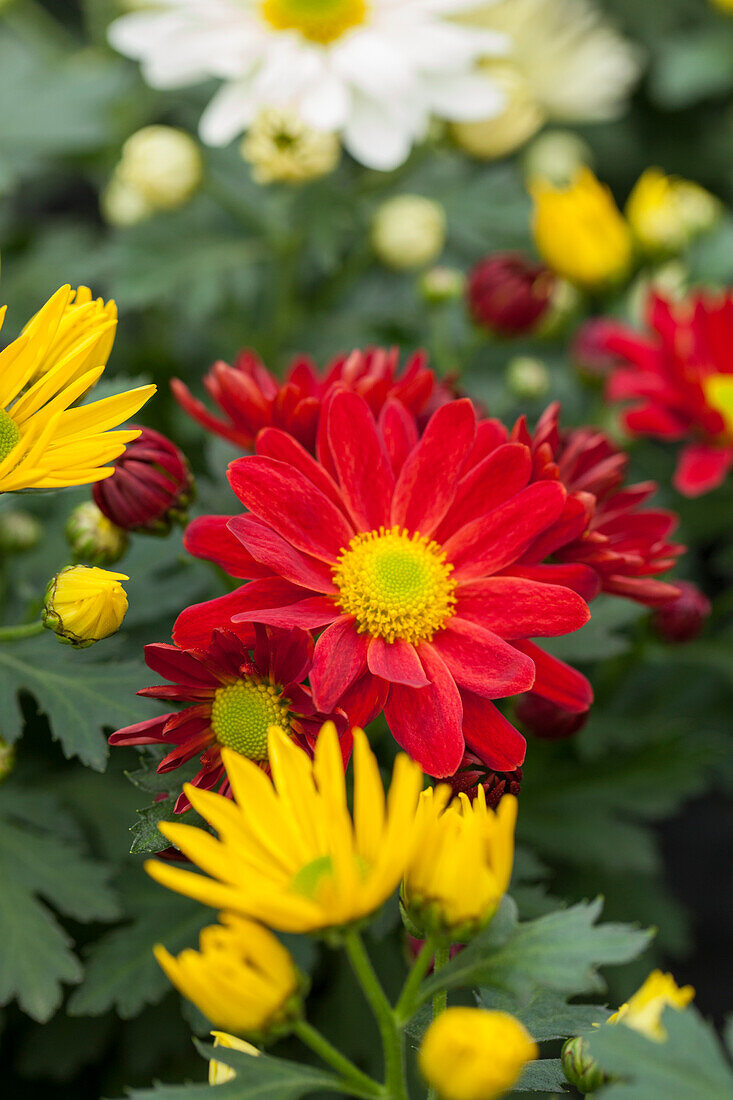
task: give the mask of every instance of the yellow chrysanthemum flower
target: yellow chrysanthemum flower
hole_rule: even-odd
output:
[[[216,1026],[263,1041],[288,1032],[292,1024],[302,1013],[302,995],[303,981],[288,951],[271,932],[255,922],[226,912],[220,918],[222,923],[204,928],[200,934],[199,950],[187,949],[175,958],[160,944],[154,948],[155,957],[173,985]]]
[[[246,1041],[222,1031],[211,1031],[214,1041],[214,1046],[220,1046],[256,1056],[260,1053],[258,1049]],[[226,1083],[236,1077],[236,1072],[224,1063],[213,1059],[209,1063],[208,1081],[210,1085]]]
[[[667,1034],[660,1022],[665,1008],[683,1009],[693,1000],[696,990],[691,986],[678,987],[672,975],[655,969],[647,978],[639,990],[608,1019],[609,1025],[621,1022],[650,1038],[660,1042],[666,1040]]]
[[[105,570],[100,568],[78,565],[65,568],[56,575],[48,586],[43,614],[44,625],[58,636],[60,640],[78,647],[86,647],[114,634],[120,627],[128,608],[127,596],[120,582],[129,579],[126,575]]]
[[[512,1088],[525,1064],[538,1057],[538,1048],[522,1024],[508,1013],[465,1007],[453,1007],[447,1009],[431,1023],[425,1035],[419,1054],[420,1069],[426,1080],[442,1100],[491,1100],[504,1094]]]
[[[406,911],[419,930],[441,934],[456,940],[470,937],[492,917],[509,884],[512,870],[517,799],[505,794],[495,812],[487,807],[483,788],[479,787],[478,797],[471,803],[464,793],[447,805],[451,790],[445,785],[422,792],[415,824],[415,844],[403,878],[402,897]]]
[[[668,175],[656,168],[649,168],[641,176],[633,188],[626,205],[625,213],[636,239],[643,250],[652,255],[677,253],[687,246],[696,236],[712,228],[722,213],[722,204],[706,189],[692,181]]]
[[[281,729],[270,727],[269,747],[272,781],[256,763],[226,748],[221,751],[236,802],[187,784],[185,791],[195,809],[218,831],[219,839],[200,829],[178,823],[162,823],[162,834],[212,878],[205,878],[169,863],[151,862],[145,865],[151,875],[166,886],[212,906],[249,915],[281,931],[312,932],[352,925],[374,911],[391,895],[403,875],[412,842],[414,816],[422,780],[421,770],[403,754],[396,759],[390,790],[386,799],[376,760],[362,731],[354,730],[354,815],[348,812],[343,762],[335,726],[327,722],[320,732],[313,761]]]
[[[103,466],[123,452],[126,444],[138,437],[140,431],[109,431],[139,410],[157,389],[153,384],[85,405],[74,406],[102,375],[113,342],[116,317],[114,302],[93,301],[87,287],[74,292],[66,285],[56,292],[26,326],[20,336],[0,353],[0,492],[89,484],[111,475],[114,468]],[[5,309],[0,312],[0,326],[4,317]]]
[[[590,290],[598,289],[623,279],[630,271],[632,260],[632,237],[630,229],[616,205],[609,189],[598,181],[590,169],[581,168],[566,187],[555,187],[546,179],[534,179],[529,186],[535,205],[533,230],[536,244],[543,259],[555,272],[573,283]]]

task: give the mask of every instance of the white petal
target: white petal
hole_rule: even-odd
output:
[[[364,30],[348,36],[331,51],[330,63],[334,71],[347,81],[363,91],[367,97],[374,95],[380,97],[403,94],[414,85],[415,75],[402,50],[384,35],[371,30]]]
[[[478,73],[456,76],[435,76],[426,81],[426,92],[433,110],[438,116],[451,121],[478,121],[488,119],[496,115],[503,109],[505,101],[503,94],[487,76]]]
[[[400,166],[408,158],[413,142],[413,135],[410,130],[389,115],[383,105],[357,96],[343,136],[344,146],[353,157],[367,167],[383,171],[390,171]]]
[[[224,84],[209,104],[201,117],[199,127],[200,137],[204,143],[213,146],[222,146],[227,144],[249,127],[257,111],[257,103],[252,93],[252,81],[247,80]]]
[[[326,72],[318,79],[299,102],[299,112],[304,122],[315,129],[329,131],[341,128],[348,117],[350,106],[350,96],[344,81],[333,72]]]

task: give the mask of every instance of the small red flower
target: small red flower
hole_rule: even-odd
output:
[[[202,644],[214,626],[231,621],[235,630],[252,621],[322,631],[316,643],[310,680],[316,705],[325,712],[340,704],[355,724],[363,724],[383,709],[396,741],[433,776],[451,776],[460,765],[466,744],[496,770],[511,771],[524,761],[524,740],[489,700],[528,690],[535,681],[535,649],[529,638],[567,633],[582,626],[590,616],[585,601],[568,587],[514,574],[523,553],[562,515],[567,494],[559,479],[529,483],[532,471],[531,448],[519,442],[496,448],[496,430],[491,421],[477,426],[474,408],[468,399],[449,402],[434,413],[419,441],[414,420],[399,401],[387,401],[377,421],[362,396],[342,391],[331,396],[319,430],[318,462],[291,436],[273,428],[258,437],[258,455],[237,459],[229,468],[230,485],[249,512],[239,517],[203,517],[188,528],[187,547],[251,581],[234,592],[186,611],[179,618],[173,634],[180,645]],[[551,660],[539,650],[541,663]]]
[[[717,393],[718,387],[733,375],[733,289],[719,296],[696,292],[683,302],[669,302],[658,296],[651,296],[647,320],[653,333],[645,337],[629,329],[607,340],[608,350],[622,357],[626,364],[613,371],[608,386],[608,396],[613,400],[631,400],[639,402],[625,413],[625,426],[633,434],[671,441],[690,440],[680,454],[674,480],[675,487],[686,496],[698,496],[720,486],[733,465],[733,389],[728,389],[728,399],[721,400]]]
[[[467,751],[458,770],[448,781],[455,797],[464,792],[470,800],[478,796],[478,786],[483,786],[487,805],[494,810],[505,793],[519,797],[523,775],[521,766],[509,772],[499,772],[490,768],[474,753]]]
[[[666,641],[673,643],[681,643],[693,640],[700,634],[711,611],[711,602],[695,584],[685,581],[678,581],[679,596],[657,609],[653,617],[653,626],[657,633]]]
[[[532,331],[549,307],[555,283],[555,276],[549,269],[517,252],[501,252],[485,257],[476,264],[470,273],[466,293],[469,310],[476,324],[500,335],[515,336]]]
[[[206,790],[219,786],[219,794],[231,794],[221,757],[222,744],[267,767],[267,734],[269,725],[277,725],[289,732],[307,751],[313,747],[323,722],[330,719],[337,724],[346,763],[350,754],[351,738],[345,714],[340,709],[328,714],[318,712],[309,689],[304,683],[312,665],[313,639],[301,629],[285,630],[256,624],[236,634],[224,629],[214,630],[206,647],[185,649],[172,645],[155,643],[144,647],[147,666],[171,683],[142,689],[137,694],[189,704],[183,710],[167,713],[120,730],[109,736],[110,745],[137,745],[160,744],[171,749],[158,765],[158,773],[170,772],[200,753],[201,768],[191,783]],[[180,794],[173,812],[182,814],[191,807],[185,793]]]
[[[150,428],[142,428],[141,433],[114,462],[115,470],[114,475],[93,485],[93,497],[97,506],[110,521],[124,530],[166,533],[174,521],[185,522],[187,509],[193,493],[193,480],[187,460],[178,447],[162,434]]]
[[[204,387],[225,416],[217,419],[178,378],[172,381],[173,392],[180,405],[201,425],[247,451],[253,450],[258,433],[266,427],[280,428],[290,434],[310,452],[314,453],[322,406],[329,396],[338,389],[347,389],[362,395],[376,416],[389,398],[398,399],[415,416],[419,415],[442,390],[427,364],[427,355],[420,351],[413,353],[400,372],[398,349],[371,348],[336,357],[320,375],[311,359],[301,355],[291,363],[283,382],[272,375],[253,351],[241,352],[233,367],[219,360],[204,379]]]

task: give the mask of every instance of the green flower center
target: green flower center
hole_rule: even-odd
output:
[[[244,679],[218,689],[215,694],[211,714],[211,725],[218,742],[253,760],[262,761],[268,758],[268,728],[275,725],[287,732],[291,729],[288,708],[278,688],[268,683],[250,679]]]
[[[11,452],[20,440],[21,436],[20,429],[6,411],[0,409],[0,461],[3,461]]]

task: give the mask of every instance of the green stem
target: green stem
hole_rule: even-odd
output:
[[[420,985],[428,970],[436,948],[435,938],[429,937],[424,941],[423,946],[413,964],[395,1009],[395,1015],[399,1025],[404,1026],[414,1014]]]
[[[440,946],[435,950],[434,965],[434,974],[437,975],[442,968],[446,965],[450,957],[450,949],[448,945]],[[447,990],[443,989],[434,994],[432,1004],[434,1019],[444,1011],[447,1005]]]
[[[352,1094],[357,1096],[380,1097],[384,1095],[384,1091],[378,1083],[364,1073],[339,1051],[316,1029],[303,1020],[297,1023],[294,1029],[295,1033],[301,1040],[307,1046],[338,1073],[343,1080],[353,1086]]]
[[[27,624],[19,624],[14,626],[0,627],[0,642],[8,642],[34,636],[41,633],[44,628],[43,624],[40,620],[35,622]]]
[[[403,1036],[391,1005],[384,991],[367,953],[359,932],[353,929],[345,935],[344,942],[352,967],[376,1018],[380,1030],[384,1051],[385,1073],[385,1087],[389,1100],[408,1100],[405,1073]]]

